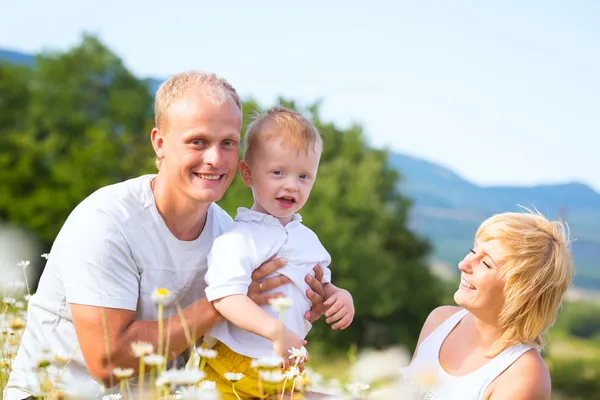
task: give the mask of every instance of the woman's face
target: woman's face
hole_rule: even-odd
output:
[[[459,306],[463,307],[479,318],[489,323],[496,323],[504,303],[504,292],[505,282],[500,274],[500,270],[503,259],[503,253],[502,248],[496,240],[491,240],[486,242],[476,241],[473,248],[459,264],[459,268],[461,272],[461,281],[458,289],[453,296]]]

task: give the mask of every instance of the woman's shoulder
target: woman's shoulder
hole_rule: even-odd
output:
[[[445,321],[453,315],[464,309],[461,307],[445,305],[444,306],[440,306],[431,311],[424,323],[420,333],[416,347],[417,349],[424,340]]]
[[[527,351],[520,357],[495,380],[492,385],[492,394],[490,399],[499,398],[509,398],[517,400],[523,399],[540,400],[545,400],[550,399],[551,387],[551,378],[547,367],[542,357],[536,349],[532,349]]]

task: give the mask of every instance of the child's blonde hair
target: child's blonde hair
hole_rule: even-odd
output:
[[[499,316],[499,326],[504,332],[495,345],[495,350],[500,351],[513,344],[527,343],[541,349],[544,345],[544,336],[548,329],[555,323],[563,296],[571,284],[574,271],[574,266],[569,245],[569,234],[564,224],[558,221],[550,221],[539,213],[509,213],[495,215],[483,222],[476,233],[476,240],[484,242],[495,239],[501,246],[505,255],[502,260],[496,260],[500,265],[500,272],[505,282],[504,294],[505,302]]]
[[[283,146],[297,150],[314,151],[321,153],[323,144],[321,137],[318,131],[310,121],[297,112],[281,106],[275,106],[263,113],[257,114],[247,128],[244,140],[244,160],[249,163],[257,147],[259,147],[261,142],[276,139],[282,140]]]

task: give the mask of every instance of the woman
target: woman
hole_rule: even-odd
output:
[[[508,400],[525,400],[550,399],[551,386],[549,372],[540,354],[543,347],[543,335],[554,323],[564,294],[571,283],[574,270],[567,233],[560,222],[550,221],[540,215],[525,213],[503,213],[492,217],[482,223],[476,234],[474,246],[460,264],[461,282],[453,298],[460,307],[442,306],[432,311],[423,326],[412,362],[403,373],[401,394],[413,399]]]

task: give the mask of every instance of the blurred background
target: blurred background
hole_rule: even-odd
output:
[[[332,254],[336,282],[354,294],[357,311],[355,322],[347,331],[333,332],[322,322],[310,334],[314,367],[328,376],[357,373],[353,365],[367,349],[371,360],[402,363],[412,354],[423,321],[436,305],[453,304],[452,295],[458,286],[457,263],[468,251],[479,223],[496,212],[520,210],[519,205],[537,209],[547,216],[568,222],[578,274],[544,353],[552,374],[554,399],[600,398],[600,96],[599,3],[546,1],[448,2],[393,2],[305,1],[294,6],[277,3],[157,1],[48,2],[24,0],[0,5],[0,262],[5,286],[22,276],[19,260],[32,260],[26,271],[29,284],[34,290],[45,260],[38,255],[50,251],[52,242],[73,207],[99,187],[155,171],[149,135],[153,125],[153,95],[162,81],[172,74],[189,69],[212,71],[229,80],[244,99],[244,114],[279,103],[292,107],[311,117],[325,138],[325,153],[316,186],[302,215]],[[251,195],[237,177],[220,205],[233,215],[237,206],[251,206]]]

